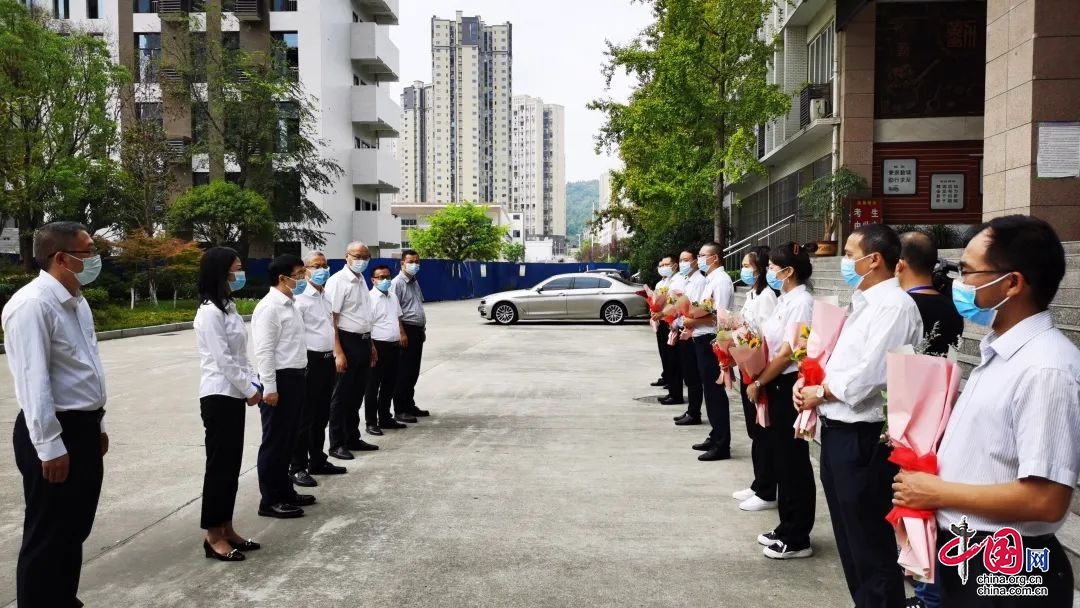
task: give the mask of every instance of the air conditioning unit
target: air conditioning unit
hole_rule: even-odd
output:
[[[828,108],[828,101],[824,99],[812,99],[810,102],[810,118],[812,122],[828,117],[829,113]]]

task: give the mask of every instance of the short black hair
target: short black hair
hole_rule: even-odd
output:
[[[860,236],[860,246],[864,255],[876,253],[882,256],[886,269],[890,272],[894,272],[901,255],[901,244],[899,236],[892,228],[883,224],[867,224],[855,230],[851,234]]]
[[[88,227],[80,223],[71,221],[59,221],[44,225],[35,232],[34,241],[34,258],[39,268],[48,272],[56,253],[70,250],[75,246],[75,242],[81,232],[89,233]]]
[[[988,264],[995,269],[1012,272],[1019,272],[1032,287],[1034,302],[1040,310],[1046,310],[1052,302],[1065,275],[1065,254],[1060,238],[1048,223],[1038,218],[1022,215],[1010,215],[993,219],[977,228],[975,234],[988,230],[990,241],[986,254]]]
[[[911,231],[900,234],[901,248],[901,258],[914,272],[925,275],[931,275],[938,261],[938,250],[929,235],[921,231]]]
[[[393,275],[392,269],[388,266],[384,264],[381,264],[374,267],[371,272],[373,277],[376,272],[380,270],[385,270]]]
[[[224,313],[227,303],[232,301],[227,279],[233,265],[239,258],[238,252],[228,247],[212,247],[204,253],[201,259],[197,285],[199,295],[201,303],[212,303]]]
[[[709,248],[715,251],[715,255],[723,258],[723,247],[718,243],[714,241],[709,241],[701,245],[700,249],[705,248]]]
[[[402,260],[409,256],[413,256],[420,257],[419,253],[415,250],[411,249],[406,249],[402,251],[401,257],[401,261]]]
[[[688,253],[696,260],[698,253],[699,249],[686,248],[681,251],[674,259],[678,261],[682,253]]]
[[[281,276],[286,276],[291,277],[297,268],[303,268],[305,265],[302,259],[293,254],[284,254],[273,258],[269,265],[267,275],[271,286],[278,286]]]

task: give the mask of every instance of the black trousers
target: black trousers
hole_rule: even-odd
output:
[[[937,563],[936,573],[942,601],[941,605],[945,607],[958,606],[976,608],[1069,608],[1073,606],[1074,576],[1068,557],[1060,543],[1054,535],[1034,537],[1022,537],[1025,554],[1027,549],[1049,549],[1049,572],[1044,572],[1037,569],[1031,572],[1021,570],[1020,575],[1042,576],[1042,586],[1047,587],[1047,596],[1035,596],[998,597],[978,595],[978,576],[988,573],[981,552],[967,562],[969,573],[966,585],[960,580],[958,567],[947,567]],[[955,537],[948,529],[938,529],[938,550]],[[971,538],[971,545],[984,541],[988,534],[980,533]]]
[[[330,412],[330,401],[332,396],[336,372],[333,352],[324,353],[308,350],[307,357],[308,362],[305,376],[306,394],[290,469],[294,472],[306,469],[319,467],[327,462],[327,455],[324,451],[326,433]]]
[[[798,376],[797,372],[782,375],[764,387],[767,397],[770,422],[767,432],[766,442],[771,470],[770,477],[776,481],[778,507],[780,522],[774,531],[784,543],[796,550],[809,546],[809,538],[814,524],[816,512],[816,485],[809,452],[809,442],[795,437],[794,428],[797,413],[793,405],[792,390]]]
[[[683,400],[683,375],[677,346],[667,345],[671,326],[660,320],[656,334],[663,372],[661,377],[667,384],[668,396],[677,400]]]
[[[378,356],[376,366],[372,368],[367,387],[366,398],[365,415],[367,424],[373,426],[391,421],[393,417],[391,410],[397,387],[401,354],[403,350],[398,342],[376,341],[374,343]]]
[[[246,400],[222,395],[213,395],[200,398],[200,409],[205,431],[206,466],[204,477],[201,516],[201,527],[206,530],[232,521],[242,461]]]
[[[16,464],[22,476],[25,502],[24,528],[17,568],[17,603],[20,608],[69,608],[83,605],[77,598],[82,562],[82,546],[92,529],[103,479],[100,421],[104,410],[93,412],[58,412],[57,416],[62,429],[61,437],[70,459],[69,473],[66,482],[55,484],[46,481],[42,472],[42,463],[30,439],[24,415],[20,411],[14,424],[13,441]]]
[[[838,551],[848,587],[857,608],[902,608],[906,600],[902,571],[896,562],[898,553],[893,529],[884,518],[892,506],[892,482],[899,469],[887,460],[891,449],[879,441],[883,423],[866,423],[846,424],[819,419],[822,425],[820,467],[821,481],[828,504]]]
[[[276,406],[269,406],[265,402],[260,404],[262,424],[262,440],[258,454],[257,469],[261,497],[260,508],[265,508],[290,500],[297,495],[288,476],[290,460],[294,451],[299,423],[303,408],[306,390],[305,369],[283,369],[276,371],[278,401]]]
[[[750,401],[747,395],[746,385],[740,379],[739,384],[747,433],[751,440],[751,456],[754,478],[750,487],[759,498],[768,501],[776,501],[777,485],[773,470],[773,456],[769,446],[769,430],[756,424],[756,407]]]
[[[395,413],[400,414],[409,414],[414,412],[418,409],[415,402],[415,388],[419,378],[423,352],[423,346],[426,339],[426,331],[424,327],[404,324],[408,341],[408,346],[402,350],[398,373],[397,389],[394,401]]]
[[[730,403],[724,386],[716,383],[720,373],[720,366],[711,344],[716,334],[708,334],[693,338],[700,380],[703,392],[706,410],[712,430],[709,436],[714,447],[722,450],[730,450],[731,437],[730,418]]]
[[[687,413],[693,418],[700,419],[703,399],[703,391],[697,361],[697,356],[695,346],[692,340],[677,340],[675,347],[678,354],[679,364],[683,381],[687,388],[688,400]]]
[[[329,435],[329,445],[332,450],[360,440],[360,409],[363,400],[370,368],[371,352],[370,339],[354,333],[338,330],[339,338],[347,360],[346,372],[336,375],[330,406]]]

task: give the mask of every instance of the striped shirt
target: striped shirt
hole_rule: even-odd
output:
[[[1050,312],[1043,312],[1022,321],[1000,336],[992,332],[980,342],[981,363],[970,375],[964,390],[955,405],[938,451],[939,473],[943,480],[974,485],[1002,484],[1029,477],[1043,478],[1072,488],[1076,486],[1080,469],[1080,350],[1054,326]],[[966,515],[971,528],[987,533],[1009,525],[1026,537],[1049,534],[1058,530],[1064,522],[995,521],[944,508],[936,513],[939,525],[945,527]]]

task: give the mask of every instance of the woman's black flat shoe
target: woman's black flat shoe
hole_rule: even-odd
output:
[[[240,542],[232,541],[228,541],[231,546],[236,550],[243,551],[251,551],[261,549],[261,544],[251,539],[248,539]]]
[[[206,558],[210,558],[228,562],[244,561],[245,557],[243,553],[235,549],[226,554],[221,554],[216,552],[207,540],[204,540],[203,546]]]

